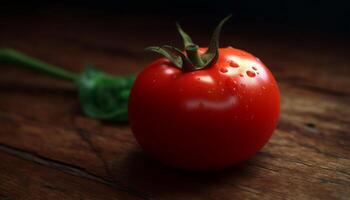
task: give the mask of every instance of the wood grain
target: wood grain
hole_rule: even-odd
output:
[[[346,53],[347,43],[337,38],[307,33],[298,35],[292,33],[264,35],[248,34],[240,32],[224,34],[222,43],[229,45],[233,40],[237,47],[248,50],[261,58],[269,66],[279,82],[282,98],[280,122],[273,136],[267,145],[251,159],[225,171],[209,173],[191,173],[175,170],[152,160],[143,153],[133,137],[128,124],[114,124],[89,119],[82,115],[74,88],[68,83],[21,69],[9,64],[1,64],[0,86],[0,199],[48,199],[204,199],[350,199],[350,72]],[[166,42],[168,38],[174,38],[174,29],[165,29],[156,36],[142,33],[147,27],[140,18],[120,18],[116,20],[105,21],[64,18],[39,18],[33,17],[25,22],[7,23],[5,19],[1,24],[7,31],[0,34],[0,47],[7,46],[17,48],[29,54],[74,71],[81,71],[85,62],[92,62],[109,73],[119,74],[138,73],[153,57],[141,51],[145,46]],[[200,29],[192,29],[200,44],[207,39],[200,34]],[[115,28],[115,24],[128,30],[127,35]],[[151,25],[157,27],[162,21],[153,21]],[[23,23],[23,26],[13,26],[17,23]]]
[[[39,164],[47,165],[45,163],[50,162],[38,157],[25,153],[7,149],[6,151],[2,146],[0,156],[1,160],[7,162],[1,162],[0,167],[1,172],[0,177],[1,180],[0,185],[0,199],[83,199],[141,199],[144,197],[139,197],[123,190],[123,188],[118,188],[104,184],[100,184],[97,182],[70,175],[61,171],[40,165]],[[31,161],[29,161],[16,157],[18,153],[23,157]]]

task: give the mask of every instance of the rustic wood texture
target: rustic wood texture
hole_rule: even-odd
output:
[[[168,168],[147,157],[137,144],[127,124],[108,123],[90,119],[82,115],[74,88],[69,83],[21,69],[13,65],[0,63],[0,200],[25,199],[350,199],[350,67],[348,61],[348,49],[349,41],[339,37],[323,35],[318,33],[281,31],[257,33],[246,29],[222,34],[222,45],[232,45],[249,51],[261,58],[270,68],[278,80],[282,96],[281,105],[282,110],[278,127],[268,144],[250,160],[224,171],[209,173],[190,173]],[[93,63],[102,69],[114,74],[124,74],[137,73],[154,57],[143,52],[143,48],[149,45],[167,43],[178,40],[172,24],[159,20],[150,20],[146,23],[147,18],[122,16],[116,19],[80,18],[61,16],[36,16],[29,18],[1,19],[0,47],[13,47],[46,61],[79,72],[85,63]],[[205,44],[208,37],[199,29],[192,29],[191,34],[201,44]]]

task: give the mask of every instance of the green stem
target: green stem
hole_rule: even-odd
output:
[[[198,45],[190,45],[185,48],[187,55],[187,56],[191,62],[192,62],[196,69],[196,67],[201,67],[205,64],[204,63],[199,54],[198,53]]]
[[[56,66],[48,64],[37,59],[32,57],[30,57],[15,50],[11,49],[0,49],[0,61],[12,62],[15,63],[20,64],[30,69],[32,69],[60,78],[72,81],[75,81],[78,77],[78,75],[74,73],[65,70]]]

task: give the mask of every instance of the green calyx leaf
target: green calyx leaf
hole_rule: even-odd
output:
[[[146,48],[146,50],[152,51],[160,54],[167,58],[171,62],[176,66],[180,68],[182,67],[183,62],[181,58],[182,57],[180,57],[167,49],[168,48],[164,48],[164,46],[160,47],[155,46],[151,46],[151,47]]]
[[[90,117],[100,119],[114,121],[128,121],[128,100],[131,88],[135,79],[135,76],[121,77],[108,75],[96,69],[89,65],[76,81],[76,84],[78,88],[79,96],[81,105],[85,114]]]
[[[181,58],[183,64],[182,65],[180,68],[181,68],[185,71],[190,71],[192,70],[194,65],[193,64],[192,62],[182,51],[175,47],[168,45],[164,45],[163,47],[168,50],[173,52],[178,56]]]
[[[186,33],[183,30],[179,24],[180,23],[176,23],[176,26],[179,33],[182,38],[184,45],[185,49],[186,48],[189,46],[195,45],[192,40],[190,36]]]
[[[160,47],[149,47],[145,50],[150,50],[154,52],[158,53],[169,59],[175,66],[180,68],[186,71],[192,71],[202,69],[210,66],[216,62],[219,56],[219,36],[223,25],[231,16],[231,14],[221,21],[214,31],[210,41],[209,47],[205,53],[199,56],[198,49],[198,45],[194,44],[191,38],[181,27],[178,23],[176,23],[177,29],[183,41],[184,47],[186,54],[182,51],[174,47],[168,45],[164,45]]]
[[[219,56],[219,50],[218,52],[219,46],[219,39],[222,27],[224,24],[232,15],[229,15],[222,20],[216,28],[212,35],[209,46],[207,50],[201,57],[205,64],[204,65],[204,66],[208,66],[216,62]]]

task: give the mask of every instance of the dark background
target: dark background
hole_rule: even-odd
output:
[[[139,16],[150,15],[164,19],[184,21],[191,24],[213,26],[220,19],[229,14],[233,14],[232,22],[237,28],[242,27],[258,27],[264,30],[264,27],[271,28],[271,26],[289,30],[297,30],[301,29],[346,35],[350,32],[349,13],[349,7],[345,1],[311,1],[291,0],[269,1],[255,1],[233,0],[229,1],[221,0],[215,0],[191,1],[187,0],[157,1],[139,1],[133,0],[129,1],[107,0],[78,0],[74,1],[2,1],[0,8],[1,13],[0,17],[21,17],[38,14],[54,15],[58,12],[70,13],[72,16],[99,17],[112,18],[121,15]]]

